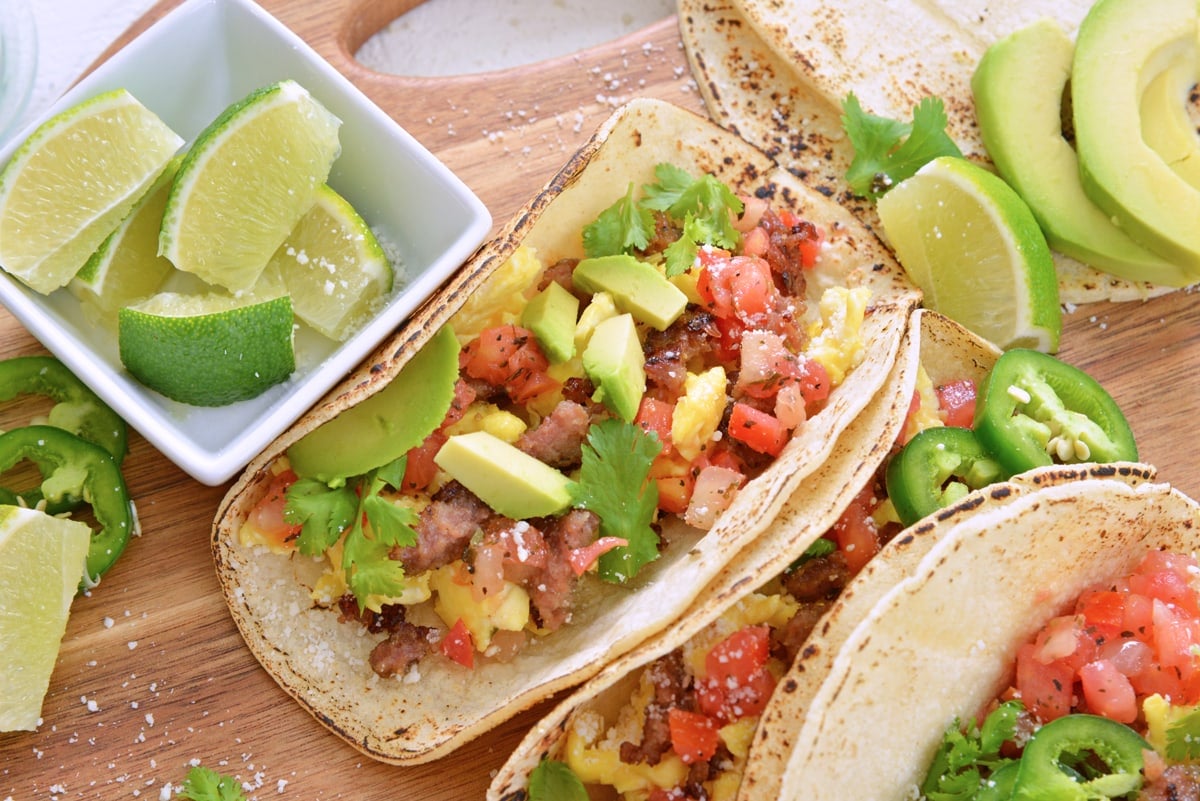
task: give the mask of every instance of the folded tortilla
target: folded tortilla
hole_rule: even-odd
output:
[[[778,168],[767,156],[715,125],[668,103],[640,99],[619,110],[545,188],[377,353],[308,414],[254,460],[224,498],[214,523],[212,545],[217,571],[231,613],[249,648],[275,680],[322,724],[369,757],[392,763],[417,763],[436,759],[555,692],[580,682],[676,620],[710,580],[746,546],[773,533],[772,521],[801,485],[830,458],[844,431],[886,383],[918,296],[884,247],[848,212]],[[827,233],[818,267],[806,275],[813,299],[828,285],[869,286],[872,297],[863,327],[865,358],[833,392],[823,409],[803,426],[768,470],[745,486],[709,532],[675,529],[663,536],[671,545],[630,584],[619,587],[585,579],[574,598],[572,622],[526,648],[510,663],[487,661],[468,671],[446,661],[419,663],[419,677],[380,679],[366,665],[375,640],[356,626],[339,623],[337,614],[314,605],[301,579],[308,559],[274,554],[240,543],[239,528],[269,486],[272,466],[294,442],[385,386],[466,300],[521,245],[533,246],[544,263],[583,255],[578,231],[633,185],[653,182],[655,165],[666,160],[695,174],[712,173],[740,193],[764,196],[820,226]],[[832,507],[826,494],[810,497],[808,507],[820,513]]]
[[[1059,0],[1051,9],[1020,3],[955,2],[925,3],[901,2],[869,7],[851,2],[823,3],[819,6],[775,0],[679,0],[680,33],[707,109],[716,121],[772,155],[778,163],[841,201],[874,230],[881,230],[873,204],[852,196],[843,178],[855,153],[841,126],[841,102],[853,90],[867,112],[909,121],[913,106],[927,94],[943,98],[950,121],[949,131],[966,157],[985,163],[988,158],[977,131],[970,81],[974,67],[992,42],[1050,13],[1073,33],[1091,5],[1091,0]],[[1139,300],[1173,291],[1170,287],[1127,281],[1094,269],[1055,251],[1062,303]]]
[[[526,736],[496,775],[488,790],[488,801],[520,801],[529,797],[529,776],[542,760],[564,760],[572,728],[590,729],[597,715],[609,726],[615,725],[647,665],[694,640],[713,635],[705,630],[746,597],[782,572],[833,524],[884,463],[903,428],[920,369],[936,384],[967,377],[981,385],[1000,353],[996,348],[940,314],[918,309],[886,387],[848,427],[834,452],[780,510],[770,531],[737,554],[696,599],[686,614],[668,631],[619,658],[556,705]],[[1007,505],[1022,496],[1052,486],[1104,477],[1133,486],[1151,480],[1154,470],[1142,464],[1056,466],[1035,470],[975,492],[898,534],[849,583],[803,645],[794,664],[783,675],[757,725],[737,798],[776,798],[795,736],[806,723],[813,700],[833,666],[835,655],[856,625],[892,587],[905,580],[946,532],[964,518]],[[841,788],[831,784],[830,797],[874,797],[841,794]],[[824,506],[812,503],[814,498],[828,499]]]
[[[1086,588],[1127,575],[1150,549],[1163,548],[1188,552],[1200,547],[1200,505],[1168,485],[1119,471],[1062,485],[1044,487],[957,520],[903,581],[893,585],[842,639],[827,678],[809,702],[804,725],[790,743],[785,759],[771,764],[778,791],[772,798],[809,799],[858,797],[899,800],[913,797],[947,728],[958,719],[970,719],[1009,683],[1017,649],[1051,618],[1064,612]]]

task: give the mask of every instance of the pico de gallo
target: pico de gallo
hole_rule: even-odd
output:
[[[326,571],[312,588],[313,600],[381,637],[370,656],[371,669],[383,677],[403,675],[429,653],[465,667],[513,657],[530,637],[545,635],[570,622],[574,587],[582,580],[627,581],[659,554],[661,525],[671,515],[698,529],[710,529],[744,485],[765,470],[863,358],[861,328],[871,296],[867,288],[830,287],[807,309],[808,274],[821,262],[823,234],[816,225],[760,198],[738,197],[711,176],[696,178],[664,163],[639,198],[631,189],[581,232],[586,258],[543,263],[536,252],[522,245],[448,323],[460,346],[453,398],[443,420],[400,458],[362,475],[331,482],[297,474],[286,457],[273,464],[273,481],[240,530],[243,543],[326,558]],[[534,460],[541,478],[529,493],[476,469],[483,455],[498,453],[506,460]],[[655,304],[624,293],[623,287],[596,288],[610,278],[596,261],[608,260],[669,301]],[[539,512],[520,516],[508,507],[520,494],[536,494]],[[631,347],[618,364],[609,353],[615,340]],[[630,379],[629,360],[641,363]]]
[[[1193,555],[1156,550],[1148,552],[1128,577],[1084,591],[1070,611],[1051,619],[1017,651],[1012,686],[985,710],[980,723],[949,729],[922,787],[922,797],[937,801],[953,799],[1192,799],[1200,797],[1200,652],[1200,565]]]

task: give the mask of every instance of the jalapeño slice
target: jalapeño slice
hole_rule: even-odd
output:
[[[1006,351],[997,361],[986,383],[977,409],[974,430],[981,443],[1011,475],[1054,463],[1137,461],[1138,452],[1132,431],[1119,406],[1097,381],[1080,369],[1038,351],[1023,349]]]
[[[1012,795],[1013,801],[1089,801],[1093,799],[1118,798],[1138,790],[1142,786],[1143,751],[1150,748],[1149,744],[1131,728],[1098,715],[1071,714],[1047,723],[1030,739],[1021,758]]]
[[[889,462],[886,473],[886,487],[888,495],[903,525],[908,526],[941,508],[948,506],[969,492],[1005,478],[1004,470],[980,443],[973,432],[968,428],[943,426],[925,429],[917,434]]]

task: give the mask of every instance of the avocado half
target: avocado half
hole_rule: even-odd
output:
[[[1098,0],[1082,23],[1077,36],[1071,76],[1073,112],[1081,181],[1088,196],[1136,241],[1178,265],[1193,281],[1200,277],[1200,192],[1170,167],[1142,137],[1141,96],[1149,82],[1180,59],[1194,59],[1198,46],[1196,0],[1156,0],[1152,4],[1134,0]]]
[[[995,43],[983,56],[971,80],[981,137],[998,173],[1020,194],[1034,214],[1051,247],[1082,262],[1125,279],[1174,286],[1184,286],[1194,280],[1181,268],[1137,243],[1085,194],[1076,152],[1062,134],[1062,99],[1071,76],[1074,47],[1067,33],[1054,19],[1045,18]]]

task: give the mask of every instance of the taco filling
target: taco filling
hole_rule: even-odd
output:
[[[568,624],[577,587],[581,581],[628,582],[666,546],[664,524],[673,518],[701,531],[710,528],[744,484],[762,472],[864,356],[860,332],[871,290],[830,286],[819,297],[819,309],[807,310],[808,275],[821,259],[822,234],[817,226],[757,198],[740,198],[709,175],[698,179],[665,163],[639,198],[631,189],[581,232],[586,257],[543,264],[533,249],[523,244],[449,322],[459,353],[444,394],[450,399],[444,416],[399,458],[359,475],[336,476],[319,468],[301,440],[272,466],[274,482],[240,529],[242,543],[321,558],[324,569],[311,586],[313,601],[381,638],[369,661],[379,676],[403,675],[430,653],[470,668],[479,660],[508,660],[532,639]]]
[[[1148,552],[1132,573],[1120,580],[1085,590],[1069,613],[1052,618],[1017,651],[1013,685],[985,709],[979,723],[968,728],[950,727],[921,788],[924,798],[1108,798],[1179,799],[1200,797],[1200,610],[1200,563],[1191,555],[1156,550]]]

